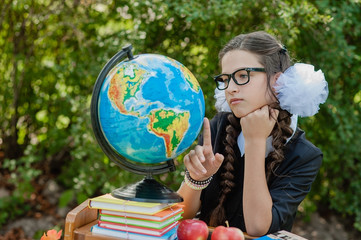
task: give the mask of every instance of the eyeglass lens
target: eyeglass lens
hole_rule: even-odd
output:
[[[228,86],[231,78],[234,80],[237,85],[243,85],[249,82],[249,72],[243,69],[240,69],[231,74],[224,74],[220,75],[215,79],[217,84],[217,87],[221,90],[226,89]]]

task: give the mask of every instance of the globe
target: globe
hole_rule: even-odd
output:
[[[120,167],[133,173],[145,175],[144,179],[133,184],[116,189],[111,192],[113,197],[134,201],[171,203],[182,202],[183,198],[177,193],[155,180],[152,175],[175,171],[174,159],[187,149],[194,142],[202,126],[205,110],[203,93],[194,75],[183,65],[177,61],[168,57],[157,54],[142,54],[134,57],[131,50],[132,46],[128,45],[112,57],[105,65],[99,75],[94,86],[91,102],[91,117],[94,134],[101,148],[108,157]]]
[[[199,84],[194,76],[183,64],[166,56],[155,54],[141,54],[130,60],[120,62],[111,69],[105,78],[99,92],[98,103],[98,117],[101,130],[107,142],[115,152],[128,159],[135,162],[152,164],[166,161],[175,158],[189,148],[196,138],[202,126],[205,110],[203,93]]]

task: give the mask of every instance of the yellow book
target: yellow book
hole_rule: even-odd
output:
[[[88,204],[89,208],[98,209],[110,210],[115,211],[135,213],[139,213],[143,214],[152,215],[162,210],[176,204],[172,203],[173,204],[165,203],[155,203],[141,202],[119,199],[114,197],[110,194],[105,194],[88,200]]]

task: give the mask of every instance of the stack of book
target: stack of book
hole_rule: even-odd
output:
[[[177,238],[176,229],[179,223],[177,222],[182,218],[183,206],[179,204],[155,203],[138,202],[120,199],[114,197],[109,194],[90,199],[88,204],[89,208],[98,209],[99,211],[98,223],[91,229],[92,233],[99,234],[133,240],[141,239],[142,240],[164,239],[171,240]]]

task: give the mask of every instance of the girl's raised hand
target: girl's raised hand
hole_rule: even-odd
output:
[[[240,121],[245,139],[266,139],[270,135],[273,128],[276,122],[279,112],[278,110],[271,108],[267,105],[250,113],[246,116],[240,119]]]
[[[218,153],[214,154],[213,153],[211,141],[211,137],[210,124],[208,119],[204,117],[203,130],[203,146],[197,145],[194,150],[191,150],[184,158],[184,163],[192,178],[196,180],[201,181],[206,179],[210,177],[217,172],[223,161],[224,157],[223,155]]]

